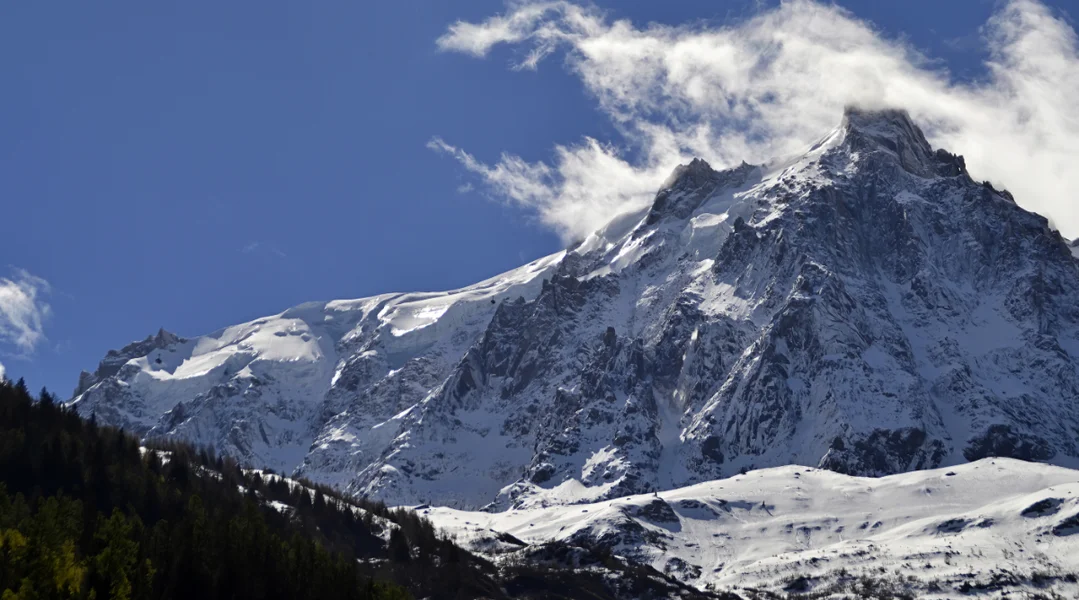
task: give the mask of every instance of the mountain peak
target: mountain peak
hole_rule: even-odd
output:
[[[844,111],[842,126],[847,134],[868,138],[894,152],[899,153],[906,149],[928,156],[932,154],[932,149],[921,130],[914,122],[906,110],[894,108],[878,109],[867,109],[854,106],[847,106]]]
[[[679,219],[684,219],[691,215],[702,203],[710,195],[720,188],[742,186],[758,168],[743,161],[739,166],[717,172],[704,159],[694,158],[690,163],[677,166],[661,187],[654,201],[646,222],[650,225],[657,222],[667,215],[671,215]]]
[[[708,162],[700,158],[694,158],[687,164],[681,164],[676,167],[660,187],[660,191],[668,190],[676,187],[685,188],[697,187],[713,179],[717,173]]]
[[[848,105],[845,109],[841,127],[846,135],[848,145],[855,151],[867,151],[882,149],[898,158],[901,168],[920,177],[955,176],[967,173],[962,157],[940,150],[934,151],[921,130],[914,122],[907,110],[895,108],[871,109]]]
[[[920,131],[907,110],[899,108],[882,108],[874,109],[861,107],[854,105],[846,105],[843,112],[844,127],[862,130],[871,129],[896,128],[908,131]]]
[[[159,331],[153,339],[157,346],[162,348],[177,342],[181,339],[177,335],[162,328],[159,328]]]
[[[109,351],[93,373],[83,371],[80,375],[78,383],[73,395],[76,398],[98,382],[109,377],[116,375],[129,360],[147,355],[154,350],[165,349],[177,343],[182,343],[186,340],[160,327],[156,335],[149,335],[143,340],[130,343],[118,350],[114,349]]]

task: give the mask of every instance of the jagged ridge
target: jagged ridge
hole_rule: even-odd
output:
[[[1079,435],[1079,262],[1042,217],[1023,211],[1008,194],[971,180],[961,157],[932,148],[905,112],[849,109],[840,126],[798,158],[719,171],[698,160],[676,170],[648,209],[593,235],[574,248],[464,290],[442,294],[389,296],[309,306],[170,347],[181,359],[167,378],[145,358],[133,358],[114,374],[95,381],[73,400],[81,410],[152,435],[181,435],[215,445],[253,463],[270,463],[356,493],[402,503],[430,502],[466,507],[589,501],[707,481],[748,468],[790,464],[821,465],[847,474],[880,475],[1002,455],[1076,466]]]

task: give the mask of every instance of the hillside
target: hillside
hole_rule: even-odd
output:
[[[626,599],[639,597],[735,600],[735,596],[697,591],[655,571],[582,546],[560,549],[562,557],[533,565],[496,566],[458,546],[411,510],[389,510],[383,504],[348,500],[327,488],[265,472],[242,469],[234,460],[184,443],[163,441],[141,448],[137,437],[81,419],[76,413],[59,405],[44,391],[36,402],[20,383],[0,381],[0,593],[6,598],[252,598],[394,600],[412,597],[437,599],[488,598]]]
[[[853,591],[865,579],[917,598],[1018,597],[1079,597],[1079,471],[1009,459],[986,459],[954,467],[873,478],[852,477],[825,470],[792,466],[771,468],[675,490],[572,506],[533,505],[498,513],[471,512],[435,507],[418,511],[467,547],[499,561],[525,560],[550,542],[602,547],[702,588],[732,591],[750,598],[770,594],[828,598],[861,597]]]

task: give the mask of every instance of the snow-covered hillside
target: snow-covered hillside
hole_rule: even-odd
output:
[[[591,502],[712,481],[751,468],[796,464],[861,475],[880,475],[959,464],[989,456],[1008,456],[1069,466],[1079,466],[1079,267],[1066,241],[1041,218],[1018,207],[1008,193],[970,179],[962,158],[931,147],[905,112],[848,110],[839,126],[798,157],[718,171],[698,159],[675,170],[646,211],[623,216],[570,249],[473,286],[449,293],[385,295],[367,299],[311,304],[188,341],[163,332],[108,356],[95,373],[84,375],[72,401],[82,413],[148,435],[179,436],[212,445],[255,466],[268,466],[394,503],[503,508],[544,503]]]
[[[498,560],[530,559],[547,541],[601,547],[632,560],[653,566],[699,588],[732,591],[748,597],[747,590],[811,593],[847,589],[863,577],[879,580],[917,597],[964,598],[977,593],[993,597],[1054,592],[1071,599],[1079,594],[1079,471],[1009,459],[986,459],[954,467],[874,478],[852,477],[825,470],[796,466],[778,467],[664,492],[626,497],[592,504],[521,508],[500,513],[470,512],[444,508],[422,508],[418,511],[455,537],[460,544]]]
[[[342,418],[364,434],[422,400],[482,333],[501,299],[536,296],[542,278],[561,257],[557,254],[462,290],[440,293],[389,294],[365,299],[304,304],[281,313],[189,340],[164,331],[108,354],[94,373],[82,372],[72,402],[84,415],[94,414],[100,422],[119,425],[144,436],[175,436],[217,448],[252,465],[291,473],[304,462],[321,432],[320,448],[328,449],[351,437]],[[356,401],[355,395],[362,395],[363,410],[350,415],[340,408]],[[374,455],[367,460],[376,459],[380,444],[372,440]]]

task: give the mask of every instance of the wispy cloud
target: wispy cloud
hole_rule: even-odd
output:
[[[985,26],[981,42],[989,50],[986,79],[973,82],[957,82],[937,64],[902,41],[886,38],[870,23],[841,8],[808,0],[792,0],[732,26],[634,24],[627,20],[612,20],[595,7],[560,0],[511,3],[506,13],[478,23],[455,22],[437,42],[440,49],[481,57],[500,44],[518,45],[526,51],[516,68],[534,69],[553,53],[564,53],[566,67],[580,80],[624,138],[616,146],[589,139],[555,146],[553,161],[531,163],[506,153],[493,165],[482,163],[463,150],[435,137],[428,146],[452,156],[502,196],[537,212],[541,220],[569,239],[583,237],[617,214],[644,206],[673,166],[697,155],[720,167],[762,161],[799,151],[838,123],[844,105],[907,108],[935,145],[965,155],[971,174],[1009,188],[1023,206],[1048,216],[1067,236],[1079,237],[1079,168],[1079,109],[1079,42],[1067,21],[1036,0],[1007,0]]]
[[[264,253],[268,253],[280,258],[286,258],[287,256],[283,251],[273,246],[269,246],[258,241],[252,241],[241,248],[240,252],[244,254]]]
[[[543,163],[530,163],[512,154],[503,154],[499,162],[492,166],[480,162],[470,154],[435,137],[427,147],[454,157],[468,170],[478,175],[497,194],[520,206],[537,212],[541,222],[556,230],[568,240],[586,235],[616,215],[640,206],[655,192],[656,185],[670,172],[661,173],[666,167],[633,165],[619,157],[617,149],[591,138],[576,146],[555,146],[556,160],[554,168]]]
[[[13,347],[19,355],[26,356],[33,352],[41,342],[45,341],[44,324],[51,313],[50,307],[44,300],[51,288],[47,281],[21,269],[15,269],[12,278],[0,278],[0,344]]]

